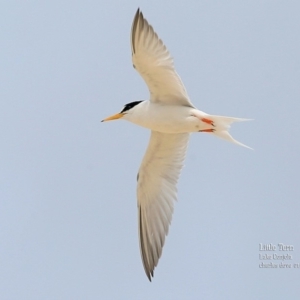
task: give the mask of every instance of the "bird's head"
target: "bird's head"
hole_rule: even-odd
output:
[[[102,122],[113,120],[119,119],[124,117],[124,116],[132,114],[134,110],[137,106],[139,104],[144,101],[133,101],[135,102],[131,102],[125,105],[121,111],[121,112],[118,113],[113,115],[106,118],[101,121]]]

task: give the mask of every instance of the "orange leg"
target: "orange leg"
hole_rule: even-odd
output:
[[[199,132],[206,132],[211,133],[215,131],[215,129],[205,129],[203,130],[199,130]]]
[[[209,119],[203,118],[201,118],[201,121],[213,126],[215,126],[213,121]]]

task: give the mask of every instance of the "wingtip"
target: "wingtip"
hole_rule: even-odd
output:
[[[141,14],[142,16],[142,13],[139,7],[138,7],[137,11],[136,11],[134,19],[138,18]]]
[[[152,270],[147,272],[146,273],[146,274],[148,278],[149,281],[152,282],[152,278],[154,277],[154,271]]]
[[[135,39],[136,31],[139,21],[140,17],[142,17],[142,15],[139,6],[134,17],[131,30],[131,40],[132,54],[136,53],[135,52]]]

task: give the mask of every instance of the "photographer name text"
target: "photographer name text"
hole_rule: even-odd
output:
[[[259,253],[259,260],[261,261],[259,264],[259,268],[272,268],[291,269],[293,268],[300,269],[300,263],[292,263],[293,257],[289,252],[290,252],[294,251],[294,247],[293,245],[289,245],[282,243],[274,244],[270,243],[266,244],[262,243],[259,243],[259,251],[262,252],[268,252],[266,253]]]

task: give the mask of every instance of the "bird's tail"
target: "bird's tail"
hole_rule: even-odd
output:
[[[237,118],[220,116],[210,115],[206,117],[212,120],[214,125],[213,130],[214,128],[213,134],[221,138],[247,148],[251,149],[253,149],[249,147],[234,139],[229,133],[230,125],[235,122],[248,121],[252,120],[251,119]]]

